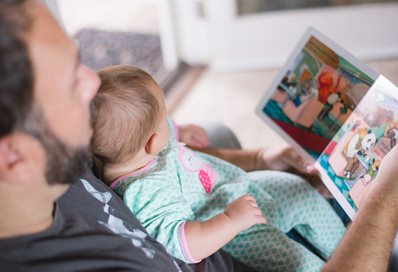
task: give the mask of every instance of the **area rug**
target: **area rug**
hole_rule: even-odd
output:
[[[151,34],[130,32],[118,32],[87,28],[79,31],[74,37],[74,39],[80,48],[81,52],[81,62],[92,69],[97,70],[110,65],[129,64],[142,68],[148,72],[161,84],[168,82],[171,72],[166,70],[163,63],[160,41],[159,36]]]

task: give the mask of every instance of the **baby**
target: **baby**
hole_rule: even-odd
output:
[[[94,118],[94,134],[92,142],[93,153],[99,163],[100,176],[108,184],[123,198],[126,204],[152,236],[165,246],[170,254],[189,263],[194,263],[209,256],[222,247],[226,251],[249,267],[259,271],[319,271],[344,234],[345,228],[325,199],[300,177],[288,173],[273,171],[247,172],[225,161],[190,149],[180,142],[178,127],[167,118],[163,93],[159,85],[143,70],[129,66],[114,66],[98,71],[102,81],[100,89],[93,102]],[[315,255],[300,244],[290,239],[285,234],[294,229],[316,248],[319,254]],[[203,136],[198,147],[206,145],[206,140]]]

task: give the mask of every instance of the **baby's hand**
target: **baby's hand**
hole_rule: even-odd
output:
[[[242,231],[256,224],[266,224],[267,222],[261,211],[258,207],[255,198],[249,195],[245,195],[235,200],[225,209],[224,213],[232,220],[233,224],[237,229],[238,232]]]
[[[179,141],[183,142],[189,146],[199,148],[203,148],[208,146],[208,136],[204,129],[201,127],[194,125],[181,125],[183,126],[178,126],[179,130]]]

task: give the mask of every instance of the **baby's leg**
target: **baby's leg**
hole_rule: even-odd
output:
[[[311,272],[312,271],[320,271],[324,263],[321,259],[308,250],[300,244],[290,239],[282,232],[271,225],[265,225],[254,229],[256,230],[241,233],[227,244],[223,249],[229,253],[244,264],[258,271],[278,271],[282,272],[295,271]]]
[[[287,233],[293,228],[297,231],[309,242],[318,249],[322,257],[328,259],[344,235],[345,228],[341,220],[337,215],[329,204],[309,183],[297,176],[287,173],[272,171],[251,172],[249,176],[255,180],[255,189],[260,208],[265,212],[268,208],[265,203],[262,208],[261,197],[261,192],[266,192],[273,198],[275,205],[274,211],[268,220],[283,232]],[[263,189],[258,188],[260,185]]]

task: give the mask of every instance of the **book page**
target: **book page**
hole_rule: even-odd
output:
[[[379,166],[383,158],[396,144],[398,137],[398,88],[382,76],[380,76],[338,131],[318,159],[316,164],[322,175],[322,179],[350,217],[353,218],[364,199],[374,184],[374,179],[378,172]]]
[[[296,148],[305,157],[314,162],[324,150],[367,92],[374,81],[375,73],[362,64],[346,51],[314,29],[309,29],[295,49],[288,61],[257,108],[257,114],[269,124],[279,134]]]

